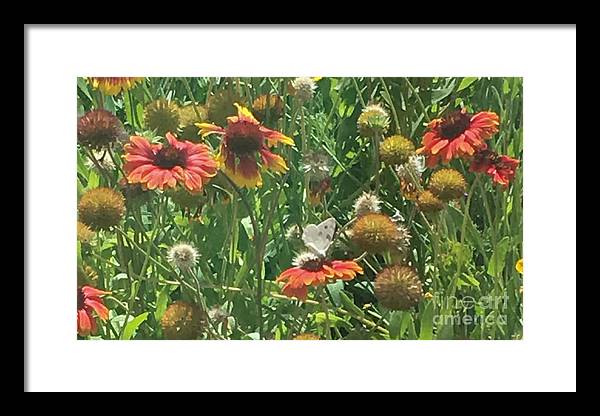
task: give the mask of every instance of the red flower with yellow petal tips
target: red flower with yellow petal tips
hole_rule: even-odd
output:
[[[124,146],[126,153],[124,157],[125,161],[124,168],[129,183],[139,183],[151,190],[156,189],[175,188],[178,182],[191,192],[198,192],[202,189],[203,185],[216,175],[218,164],[212,157],[208,147],[204,144],[193,143],[189,141],[180,141],[171,133],[166,133],[168,145],[150,143],[146,138],[138,136],[132,136],[129,143]]]
[[[126,91],[135,86],[136,84],[144,79],[143,77],[88,77],[88,80],[94,89],[100,89],[104,94],[109,95],[116,95],[122,91]]]
[[[433,167],[441,161],[446,164],[453,158],[473,155],[477,152],[487,148],[485,141],[498,131],[499,117],[495,112],[481,112],[474,114],[468,114],[464,109],[449,114],[441,119],[435,119],[428,124],[428,129],[423,138],[422,147],[417,150],[418,154],[424,154],[427,159],[427,166]]]
[[[227,124],[225,128],[207,123],[197,123],[203,137],[212,133],[223,135],[218,160],[222,163],[224,171],[237,186],[251,188],[263,185],[259,167],[278,173],[282,173],[288,170],[285,160],[280,156],[271,152],[270,148],[279,143],[294,146],[293,139],[279,132],[267,128],[257,121],[249,110],[236,103],[238,115],[227,117]]]
[[[352,280],[357,274],[362,274],[363,270],[355,261],[349,260],[344,261],[340,260],[328,260],[309,253],[302,253],[294,261],[295,267],[290,268],[282,272],[276,280],[278,282],[286,282],[282,289],[282,293],[289,297],[295,297],[301,300],[305,300],[307,296],[309,286],[314,286],[323,285],[338,279],[346,281]]]
[[[488,150],[484,150],[475,155],[469,169],[472,172],[485,173],[493,179],[493,181],[501,185],[506,189],[514,177],[516,170],[520,163],[520,161],[505,155],[499,155],[496,153]]]
[[[97,327],[93,311],[102,320],[104,321],[108,319],[108,310],[100,296],[110,294],[110,292],[103,291],[87,285],[77,288],[77,331],[80,336],[87,336],[96,333]]]

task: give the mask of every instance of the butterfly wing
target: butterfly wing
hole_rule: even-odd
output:
[[[302,238],[304,243],[308,249],[319,256],[324,257],[332,242],[336,227],[335,219],[330,218],[317,225],[311,224],[305,227]]]

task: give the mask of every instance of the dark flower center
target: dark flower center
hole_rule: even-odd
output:
[[[84,306],[84,300],[85,300],[83,292],[81,288],[78,288],[77,291],[77,309],[79,310],[83,308]]]
[[[496,165],[499,161],[498,155],[496,153],[489,150],[485,150],[478,152],[475,156],[475,162],[479,164],[483,164],[484,163],[494,165]]]
[[[439,128],[441,136],[445,139],[449,139],[449,140],[457,138],[462,133],[469,128],[470,124],[471,115],[464,113],[460,111],[456,111],[443,118]]]
[[[324,264],[328,263],[326,260],[322,259],[315,259],[313,260],[309,260],[303,263],[301,267],[302,269],[313,272],[321,270]]]
[[[247,155],[252,154],[258,151],[262,146],[261,139],[260,137],[245,135],[236,135],[238,134],[227,137],[227,147],[234,153],[238,155]]]
[[[161,148],[156,155],[156,165],[161,168],[168,169],[178,166],[185,167],[186,165],[186,158],[184,152],[175,148],[171,146],[166,146]]]

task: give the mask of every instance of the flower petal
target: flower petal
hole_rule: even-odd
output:
[[[284,173],[289,169],[284,159],[280,156],[273,153],[263,148],[260,152],[263,160],[263,164],[266,168],[278,173]]]
[[[238,120],[243,121],[249,122],[253,124],[259,124],[259,123],[250,111],[245,107],[237,103],[234,103],[234,106],[237,108],[238,112]]]
[[[295,146],[294,140],[292,138],[285,135],[283,133],[272,130],[263,126],[260,126],[259,129],[267,141],[268,145],[271,147],[275,146],[278,142],[286,145]]]
[[[225,134],[225,129],[222,128],[213,124],[207,123],[195,123],[195,124],[200,130],[200,134],[203,138],[204,137],[212,133],[219,134]]]
[[[79,309],[77,313],[77,331],[80,336],[89,336],[92,331],[92,322],[93,318],[89,316],[85,309]]]
[[[109,319],[108,318],[108,308],[103,304],[99,298],[89,298],[84,300],[84,304],[94,310],[100,319],[105,320]]]

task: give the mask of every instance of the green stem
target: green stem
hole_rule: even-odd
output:
[[[190,97],[192,101],[192,106],[195,113],[199,121],[204,121],[202,120],[201,119],[201,115],[196,105],[196,100],[193,94],[192,90],[186,77],[181,77],[183,78],[180,78],[183,82],[188,94]]]
[[[363,108],[366,107],[366,104],[362,96],[362,94],[359,86],[358,83],[354,77],[352,77],[352,80],[358,96],[360,102]]]
[[[317,290],[321,308],[325,315],[325,335],[327,340],[331,340],[332,338],[331,332],[331,328],[329,316],[329,310],[327,304],[323,287],[319,286]]]
[[[398,134],[402,134],[402,130],[400,126],[399,119],[388,88],[385,82],[383,77],[379,77],[387,98],[386,100],[392,112],[393,117],[396,128],[396,130]]]
[[[410,82],[407,77],[403,77],[404,80],[409,87],[413,94],[416,98],[423,112],[425,118],[429,123],[431,120],[425,106],[421,98],[414,87]]]
[[[375,194],[379,194],[380,184],[380,167],[381,167],[379,147],[382,137],[372,137],[371,141],[373,146],[373,161],[375,169],[374,168],[375,188]]]
[[[470,221],[470,209],[472,198],[474,192],[469,192],[466,203],[464,209],[463,218],[463,222],[461,227],[461,231],[460,244],[461,250],[464,246],[466,231],[467,221]],[[464,255],[461,251],[460,256],[460,260],[458,266],[455,282],[461,276],[464,260]],[[479,180],[479,176],[476,176],[473,184],[470,189],[474,189],[477,185]],[[453,290],[455,286],[454,285],[449,294],[453,296]]]
[[[118,161],[117,160],[113,153],[112,149],[109,146],[108,151],[109,156],[117,169],[121,174],[125,179],[126,177],[126,176],[120,164],[116,162]]]
[[[159,201],[159,213],[155,221],[154,228],[150,239],[149,239],[144,261],[141,269],[138,275],[140,285],[143,279],[151,257],[151,252],[154,240],[160,228],[160,222],[167,204],[167,198],[165,197],[163,201]],[[133,286],[133,276],[130,276],[130,297],[128,305],[128,309],[126,314],[124,323],[119,338],[123,337],[123,333],[129,317],[131,313],[131,309],[133,304],[136,293],[134,293]],[[127,237],[127,234],[120,230],[123,235]],[[136,292],[140,289],[138,284]]]
[[[139,127],[140,123],[137,117],[137,113],[135,109],[135,105],[133,101],[133,96],[130,89],[129,91],[128,89],[127,94],[131,115],[133,126],[135,128]]]

